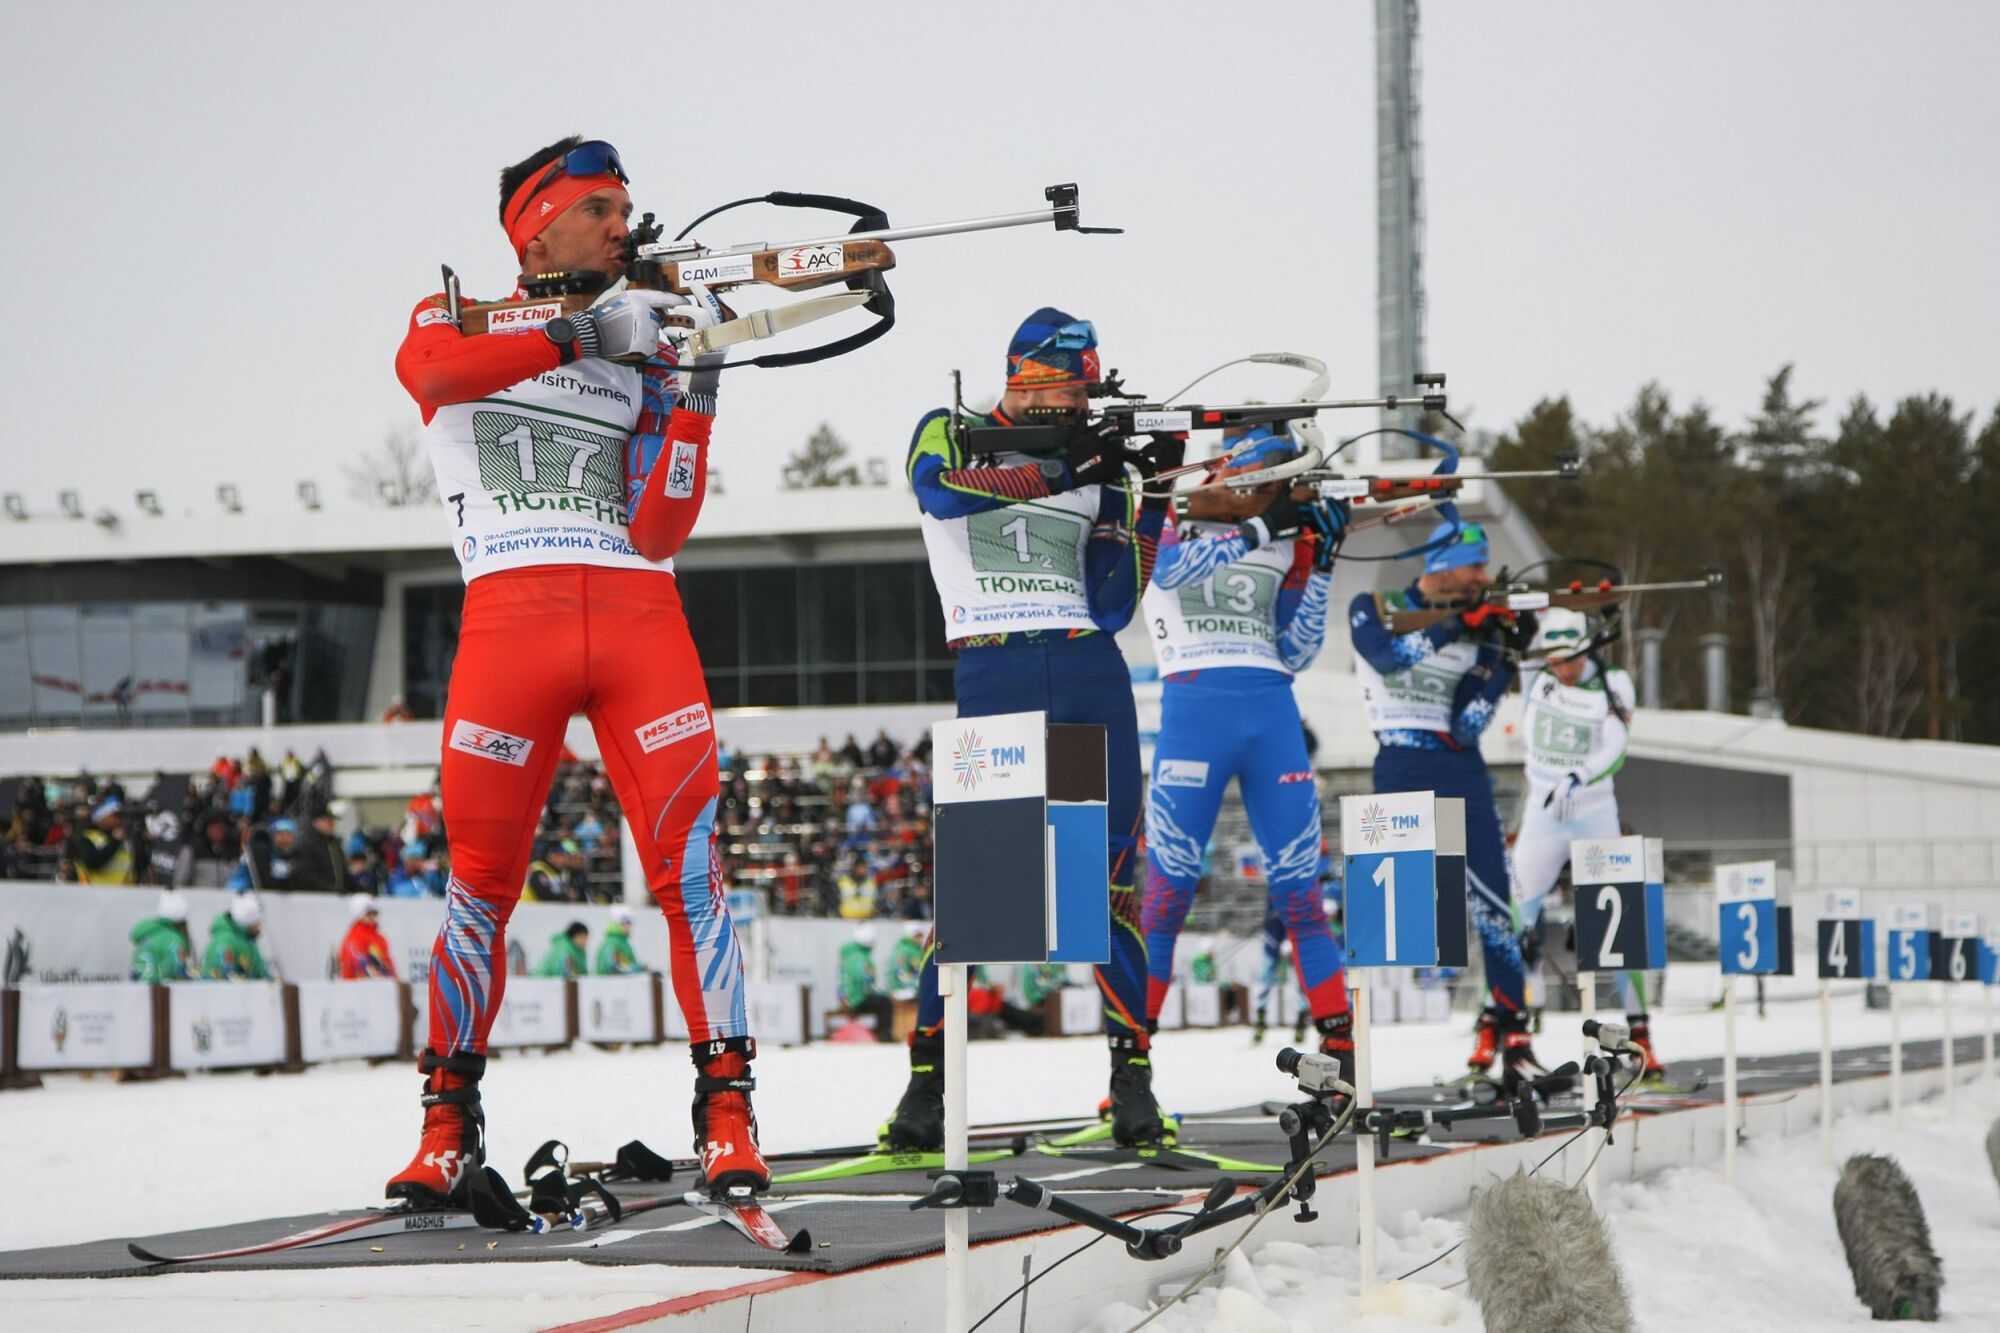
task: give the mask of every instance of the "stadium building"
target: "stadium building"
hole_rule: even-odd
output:
[[[342,792],[362,800],[402,798],[429,785],[443,705],[464,591],[441,509],[425,506],[176,517],[0,519],[0,774],[193,772],[206,768],[218,749],[326,749],[343,771]],[[725,741],[747,753],[808,753],[820,740],[887,733],[907,743],[952,710],[951,659],[911,496],[895,484],[713,496],[676,567]],[[1703,881],[1713,860],[1775,856],[1792,874],[1795,888],[1936,886],[1966,909],[2000,910],[2000,751],[1985,747],[1816,732],[1729,713],[1640,709],[1618,793],[1627,823],[1667,839],[1674,878]],[[1345,636],[1335,626],[1325,652],[1296,686],[1330,798],[1368,788],[1372,750]],[[1550,553],[1498,484],[1470,482],[1461,497],[1465,514],[1488,525],[1496,566],[1524,567]],[[1508,812],[1519,787],[1518,697],[1503,712],[1484,745]],[[1371,586],[1399,586],[1413,576],[1412,561],[1343,559],[1336,572],[1335,607]],[[1156,674],[1143,623],[1121,636],[1140,696],[1142,733],[1157,714]],[[1419,543],[1426,517],[1351,538],[1347,556],[1383,556]],[[1221,851],[1251,842],[1233,800],[1215,836]],[[387,727],[378,721],[400,696],[419,724]],[[1217,861],[1219,880],[1255,879],[1254,864]],[[580,720],[569,742],[585,758],[597,748]],[[1383,470],[1426,471],[1429,464],[1408,461]]]

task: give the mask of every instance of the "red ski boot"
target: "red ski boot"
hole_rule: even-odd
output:
[[[1468,1070],[1475,1074],[1483,1074],[1489,1071],[1499,1052],[1500,1036],[1499,1028],[1502,1018],[1502,1012],[1495,1007],[1489,1006],[1481,1012],[1475,1028],[1475,1049],[1467,1060]]]
[[[484,1165],[483,1119],[478,1086],[486,1065],[486,1056],[467,1053],[440,1055],[427,1049],[420,1058],[419,1068],[426,1076],[422,1105],[425,1112],[419,1148],[412,1162],[385,1185],[386,1197],[409,1200],[412,1207],[431,1211],[466,1206],[465,1187],[472,1172]]]
[[[738,1037],[693,1044],[692,1054],[699,1071],[692,1111],[695,1151],[701,1162],[701,1187],[718,1197],[733,1187],[742,1186],[761,1192],[770,1186],[770,1172],[758,1146],[756,1122],[749,1095],[756,1085],[748,1067],[755,1054],[754,1038]]]
[[[1503,1039],[1501,1098],[1511,1102],[1526,1092],[1538,1092],[1545,1097],[1574,1087],[1574,1079],[1551,1079],[1549,1070],[1539,1062],[1533,1051],[1529,1015],[1524,1011],[1502,1014],[1497,1020]]]
[[[1334,1057],[1339,1063],[1340,1078],[1352,1086],[1355,1078],[1355,1050],[1352,1036],[1353,1018],[1351,1012],[1313,1020],[1321,1038],[1320,1053]]]
[[[1665,1067],[1657,1057],[1650,1041],[1649,1017],[1646,1013],[1629,1016],[1630,1042],[1642,1052],[1644,1057],[1644,1069],[1640,1077],[1642,1082],[1659,1082],[1665,1079]]]

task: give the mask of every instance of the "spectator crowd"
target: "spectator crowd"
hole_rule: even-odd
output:
[[[811,756],[749,756],[723,748],[717,828],[726,884],[767,889],[772,912],[784,915],[835,916],[855,920],[878,918],[927,921],[932,915],[931,782],[929,737],[906,749],[881,732],[865,749],[852,734],[837,750],[824,736]]]
[[[334,801],[335,769],[323,750],[304,761],[290,749],[274,764],[253,748],[240,758],[219,753],[207,772],[157,776],[141,795],[113,777],[21,778],[0,783],[0,877],[94,884],[322,892],[390,897],[442,897],[450,878],[449,820],[436,785],[409,800],[398,823],[367,826],[342,818],[351,803]],[[932,916],[931,785],[928,737],[906,749],[882,731],[865,747],[852,734],[837,748],[825,737],[810,755],[752,757],[720,746],[721,785],[716,822],[725,885],[764,889],[774,914],[924,921]],[[539,823],[523,888],[527,902],[613,902],[623,898],[620,807],[602,767],[564,753]]]

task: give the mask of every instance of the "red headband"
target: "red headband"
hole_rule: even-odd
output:
[[[519,261],[525,262],[525,252],[530,242],[544,230],[549,223],[583,197],[606,188],[624,189],[624,182],[609,173],[578,177],[560,172],[538,192],[532,193],[539,175],[524,183],[509,202],[506,229]]]

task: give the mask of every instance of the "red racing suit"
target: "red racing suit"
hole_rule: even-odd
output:
[[[376,977],[395,978],[396,972],[387,940],[377,927],[363,919],[353,924],[344,937],[338,953],[339,976],[342,980]]]
[[[422,409],[429,449],[468,588],[444,721],[442,788],[452,862],[445,921],[434,947],[429,985],[430,1047],[441,1054],[482,1053],[505,986],[505,927],[524,884],[534,836],[572,713],[589,717],[645,872],[670,929],[670,976],[693,1043],[748,1035],[741,951],[723,900],[713,834],[718,783],[716,741],[705,681],[680,603],[671,559],[691,531],[704,497],[710,417],[678,405],[675,358],[667,350],[640,367],[587,358],[564,364],[564,351],[538,330],[466,336],[451,320],[441,294],[418,304],[396,361],[398,377]]]

